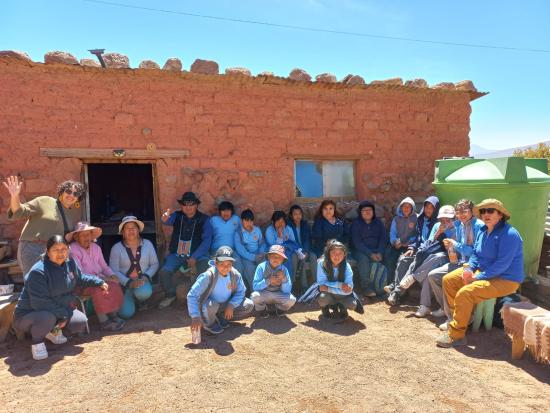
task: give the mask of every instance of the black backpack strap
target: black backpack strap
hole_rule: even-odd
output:
[[[216,277],[215,270],[210,267],[206,272],[209,276],[209,282],[208,286],[199,299],[199,311],[202,322],[206,325],[207,318],[203,311],[203,307],[208,297],[209,297],[215,286]]]

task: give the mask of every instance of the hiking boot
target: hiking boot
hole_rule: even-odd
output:
[[[445,313],[443,309],[441,308],[437,310],[432,312],[431,315],[435,317],[441,317],[445,316]]]
[[[229,321],[222,315],[224,314],[219,314],[217,317],[218,324],[219,324],[222,329],[225,329],[229,327]]]
[[[385,293],[390,294],[394,290],[395,286],[392,282],[391,284],[384,286],[383,290],[384,290]]]
[[[444,332],[436,341],[436,345],[443,348],[448,348],[460,346],[463,346],[467,344],[467,340],[466,337],[461,338],[459,339],[455,339],[453,340],[450,336],[448,332]]]
[[[394,291],[392,292],[391,292],[387,299],[388,303],[392,306],[395,306],[399,304],[399,296],[398,292]]]
[[[332,318],[332,314],[330,310],[330,306],[328,305],[324,307],[322,307],[322,314],[325,319],[330,319]]]
[[[100,323],[100,327],[102,331],[112,331],[110,332],[120,331],[123,327],[124,324],[120,324],[113,320],[109,320],[103,323]]]
[[[421,318],[425,317],[431,313],[431,311],[429,307],[422,305],[420,305],[418,309],[415,313],[415,317]]]
[[[42,360],[48,358],[48,354],[46,346],[44,342],[40,343],[31,345],[31,349],[32,355],[34,360]]]
[[[376,292],[372,290],[367,290],[364,294],[365,297],[370,298],[376,297]]]
[[[447,321],[443,323],[438,326],[438,328],[442,331],[447,331],[448,329],[449,321]]]
[[[214,323],[209,326],[204,325],[203,328],[208,332],[211,334],[215,335],[219,334],[223,332],[223,328],[220,325],[217,320]]]
[[[172,297],[167,297],[162,300],[159,304],[158,307],[159,309],[163,309],[168,307],[176,300],[176,296]]]
[[[61,330],[59,330],[59,331],[55,333],[50,332],[44,337],[53,343],[59,345],[59,344],[63,344],[67,342],[67,339],[63,334]]]

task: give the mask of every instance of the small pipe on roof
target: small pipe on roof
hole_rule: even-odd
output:
[[[90,49],[89,52],[95,55],[98,59],[100,63],[103,68],[106,68],[106,65],[102,57],[103,52],[104,54],[105,49]]]

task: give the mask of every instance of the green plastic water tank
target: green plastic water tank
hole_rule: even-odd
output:
[[[526,275],[532,277],[537,274],[544,235],[544,228],[550,190],[550,177],[548,173],[548,159],[527,159],[520,157],[509,157],[490,159],[445,159],[436,161],[434,188],[441,203],[454,205],[459,199],[466,198],[476,203],[488,198],[495,198],[501,201],[509,211],[511,215],[510,223],[520,232],[524,242],[524,262]]]

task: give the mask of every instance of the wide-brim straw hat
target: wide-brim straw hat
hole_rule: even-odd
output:
[[[509,211],[505,207],[502,202],[496,199],[485,199],[478,204],[473,207],[473,212],[476,217],[480,217],[479,209],[493,208],[501,212],[506,220],[510,219],[511,215]]]
[[[67,233],[65,236],[66,241],[69,243],[73,241],[75,234],[86,231],[92,231],[92,239],[94,240],[100,237],[102,233],[102,229],[100,228],[89,225],[87,222],[83,221],[76,223],[74,231]]]
[[[136,218],[138,217],[132,216],[125,216],[122,220],[119,226],[119,234],[122,233],[122,230],[125,224],[132,222],[136,223],[138,225],[140,234],[144,229],[144,223],[141,221]]]

